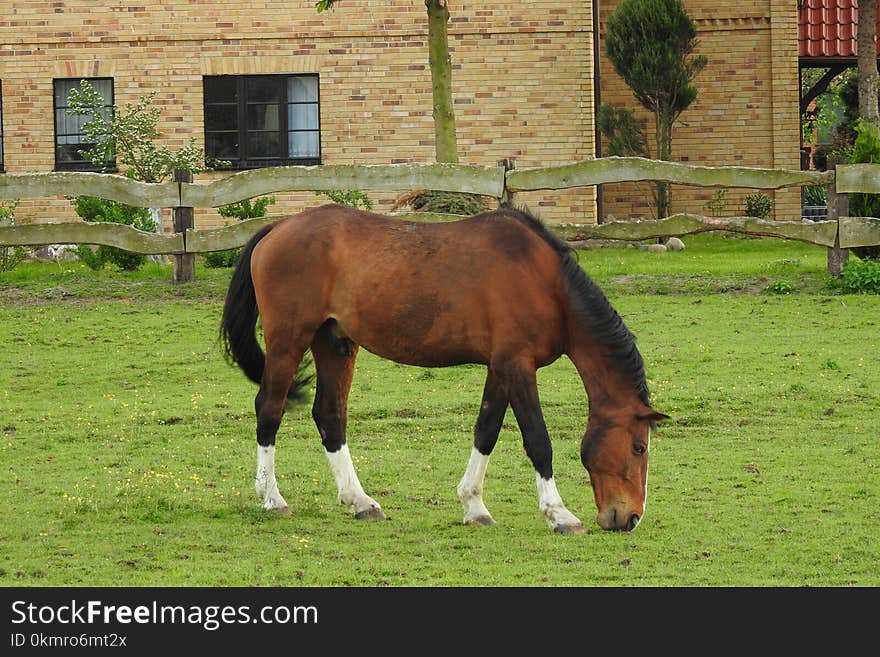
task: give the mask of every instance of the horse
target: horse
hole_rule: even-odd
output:
[[[312,413],[337,489],[339,503],[358,519],[386,519],[381,506],[365,492],[354,469],[346,436],[348,398],[359,348],[402,364],[433,368],[470,363],[486,365],[487,371],[468,464],[457,488],[466,526],[496,524],[483,501],[483,479],[509,405],[513,410],[527,455],[535,469],[540,514],[556,533],[585,534],[584,525],[564,504],[554,480],[551,443],[539,400],[536,372],[566,354],[579,373],[587,394],[590,413],[579,451],[599,509],[595,521],[605,530],[633,531],[645,514],[650,431],[667,416],[651,408],[643,361],[632,334],[597,285],[585,274],[570,248],[529,211],[507,205],[449,223],[411,222],[332,203],[308,209],[261,228],[245,245],[230,281],[222,313],[220,336],[227,359],[259,386],[255,401],[257,456],[255,488],[265,510],[291,514],[275,478],[275,439],[287,404],[300,399],[313,378],[315,391]],[[257,319],[261,322],[265,353],[257,337]],[[312,360],[314,375],[302,365]]]

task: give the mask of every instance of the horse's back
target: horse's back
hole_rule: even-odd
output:
[[[499,351],[535,350],[536,359],[549,362],[560,354],[559,334],[564,330],[559,271],[559,255],[534,229],[497,211],[449,223],[410,222],[334,204],[307,210],[278,224],[253,252],[252,271],[265,323],[268,306],[283,307],[281,314],[319,325],[327,319],[335,318],[344,333],[370,351],[396,361],[427,366],[488,361]]]

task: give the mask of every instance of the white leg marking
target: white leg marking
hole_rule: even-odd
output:
[[[258,496],[263,498],[262,507],[267,510],[286,509],[288,505],[279,492],[275,475],[275,446],[257,446],[257,470],[255,480],[255,488]]]
[[[481,454],[476,448],[472,447],[470,458],[465,472],[457,488],[458,496],[465,510],[463,524],[474,524],[487,525],[494,524],[494,520],[484,504],[482,497],[484,479],[490,456]]]
[[[549,526],[555,530],[561,530],[572,527],[581,527],[581,523],[577,517],[567,510],[557,489],[554,478],[544,479],[536,471],[536,477],[539,499],[539,508]]]
[[[377,517],[381,517],[381,508],[379,504],[365,493],[356,474],[347,444],[344,444],[338,451],[334,452],[325,451],[338,491],[338,501],[352,513],[356,515],[363,514],[373,515]]]

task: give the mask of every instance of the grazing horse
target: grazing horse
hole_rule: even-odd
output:
[[[290,514],[274,473],[276,435],[288,400],[300,398],[307,380],[300,365],[310,349],[315,368],[316,390],[312,411],[338,491],[338,501],[359,519],[384,519],[382,508],[362,489],[346,443],[347,402],[359,347],[399,363],[432,368],[475,362],[488,367],[469,463],[457,488],[467,525],[495,524],[482,499],[484,475],[509,405],[513,409],[527,454],[535,468],[540,511],[551,528],[561,533],[584,533],[580,520],[565,507],[553,477],[551,443],[539,403],[536,370],[567,354],[583,380],[589,400],[589,418],[579,451],[591,482],[598,511],[597,522],[603,529],[631,531],[645,512],[650,428],[666,416],[651,409],[642,359],[633,336],[598,287],[585,274],[566,245],[527,212],[506,206],[452,223],[416,223],[331,204],[307,210],[261,229],[245,246],[230,283],[223,312],[221,335],[227,354],[259,388],[255,403],[258,448],[255,487],[265,509]],[[258,316],[262,324],[265,355],[255,333]]]

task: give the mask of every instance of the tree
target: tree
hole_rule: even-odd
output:
[[[157,126],[161,110],[154,105],[155,91],[142,97],[135,103],[128,103],[124,109],[113,107],[111,112],[104,111],[105,99],[87,80],[82,80],[78,89],[74,88],[70,92],[68,102],[70,114],[90,117],[83,125],[83,131],[86,142],[96,144],[91,148],[80,153],[97,167],[106,168],[119,164],[126,167],[124,174],[136,180],[151,183],[162,182],[176,171],[185,171],[196,173],[207,171],[204,152],[192,138],[176,152],[156,141],[161,135]]]
[[[432,83],[433,115],[435,131],[435,155],[437,162],[458,163],[454,109],[452,97],[452,68],[448,45],[448,27],[449,13],[447,0],[425,0],[428,20],[428,34],[429,62]],[[319,0],[316,4],[316,9],[320,12],[330,9],[336,4],[337,0]]]
[[[698,44],[696,37],[696,26],[684,10],[681,0],[624,0],[608,19],[605,43],[606,53],[615,70],[630,88],[641,105],[653,114],[655,131],[655,159],[671,161],[673,127],[679,116],[697,98],[697,90],[692,81],[707,63],[707,57],[692,54]],[[657,218],[668,216],[670,207],[670,183],[658,181],[655,185],[655,197]]]
[[[878,111],[878,80],[877,49],[875,41],[877,14],[877,2],[873,1],[860,1],[858,9],[858,32],[857,41],[859,80],[858,84],[859,114],[863,118],[876,126],[880,127],[880,111]]]

